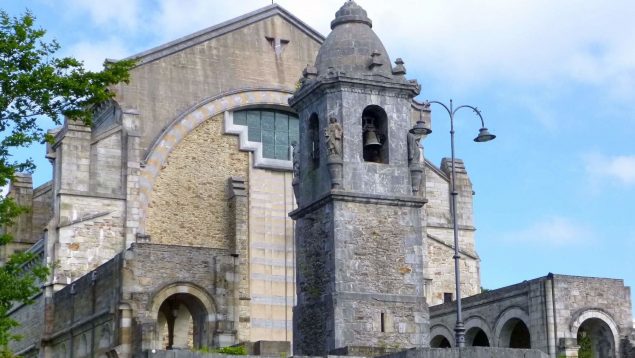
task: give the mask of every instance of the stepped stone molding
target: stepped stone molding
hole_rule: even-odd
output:
[[[140,220],[139,233],[145,233],[145,221],[152,191],[157,178],[171,153],[188,134],[205,121],[219,114],[241,108],[253,106],[274,106],[286,108],[291,91],[286,89],[274,88],[264,88],[262,89],[246,89],[228,92],[210,98],[194,106],[175,119],[158,137],[149,149],[142,165],[140,179]],[[288,166],[291,170],[291,161]]]

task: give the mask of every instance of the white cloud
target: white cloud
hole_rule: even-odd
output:
[[[83,21],[91,21],[101,26],[108,27],[116,26],[128,30],[133,30],[139,27],[141,23],[143,11],[143,5],[140,0],[119,0],[97,1],[75,0],[66,0],[64,5],[60,7],[66,10],[73,12],[84,12],[88,13],[89,18]]]
[[[612,182],[627,186],[635,185],[635,155],[625,155],[609,156],[596,153],[592,153],[583,157],[586,172],[594,182],[599,182],[603,180],[608,180]]]
[[[627,0],[573,2],[545,0],[490,0],[486,1],[402,0],[397,7],[391,2],[375,0],[358,1],[367,11],[373,21],[375,30],[387,46],[392,59],[403,57],[408,68],[425,69],[425,75],[445,79],[449,86],[470,87],[502,81],[523,84],[558,84],[569,81],[581,84],[607,87],[607,95],[623,99],[632,98],[635,93],[635,48],[631,45],[635,30],[635,22],[630,18],[635,11],[635,2]],[[74,14],[89,14],[87,19],[109,33],[123,39],[137,36],[152,37],[157,41],[166,42],[270,4],[262,0],[243,0],[236,2],[213,0],[114,0],[106,1],[65,0],[63,8]],[[326,35],[336,10],[343,4],[344,0],[327,0],[316,2],[277,0],[279,4]]]
[[[503,241],[516,243],[531,244],[539,246],[556,247],[560,247],[568,245],[587,245],[593,241],[593,237],[592,230],[579,223],[563,217],[555,216],[542,219],[525,228],[513,232],[503,233],[500,237]]]
[[[103,69],[103,64],[105,59],[121,59],[130,55],[130,50],[126,48],[126,47],[122,41],[116,38],[112,38],[101,41],[84,41],[76,43],[65,49],[65,54],[72,56],[83,61],[86,69],[94,71],[99,71]]]

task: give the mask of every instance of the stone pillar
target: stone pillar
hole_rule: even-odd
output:
[[[32,213],[33,193],[33,184],[31,174],[15,173],[13,180],[11,180],[8,196],[14,200],[20,206],[30,209],[16,218],[14,225],[7,228],[7,232],[13,235],[13,243],[34,243],[31,234]]]
[[[229,204],[233,211],[232,219],[233,219],[232,225],[235,237],[234,247],[235,273],[235,282],[236,286],[234,291],[235,303],[237,313],[234,318],[235,326],[237,330],[237,337],[240,342],[250,341],[250,321],[251,315],[250,308],[250,291],[249,244],[249,214],[247,188],[247,184],[243,177],[231,177],[229,180]]]
[[[60,192],[69,193],[85,193],[89,191],[90,185],[90,168],[91,128],[81,122],[67,119],[62,130],[60,141],[57,143],[59,150],[56,156],[56,160],[60,165],[60,178],[59,186]]]
[[[136,236],[138,232],[140,215],[139,208],[139,204],[141,164],[141,158],[143,149],[141,145],[141,135],[139,131],[139,113],[135,110],[124,110],[122,116],[122,123],[125,133],[124,155],[125,171],[126,176],[125,179],[126,211],[125,224],[125,240],[124,249],[129,248],[136,240]]]
[[[131,357],[132,349],[132,310],[129,304],[123,303],[119,305],[119,327],[118,346],[114,349],[118,352],[118,357],[123,358],[127,358]]]

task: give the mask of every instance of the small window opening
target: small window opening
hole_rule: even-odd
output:
[[[381,311],[380,318],[380,329],[382,333],[385,332],[385,314],[382,312]]]
[[[443,301],[444,303],[448,303],[453,301],[453,293],[451,293],[445,292],[443,295]]]

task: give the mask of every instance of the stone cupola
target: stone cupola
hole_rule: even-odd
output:
[[[390,59],[381,41],[372,29],[372,22],[367,16],[366,11],[353,1],[348,1],[337,11],[335,19],[331,23],[332,32],[328,36],[321,47],[317,56],[315,66],[318,72],[318,76],[325,76],[330,70],[353,77],[368,77],[379,76],[388,79],[393,79],[392,69]]]

